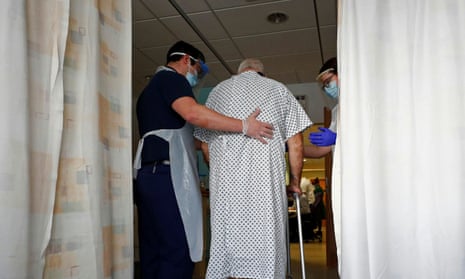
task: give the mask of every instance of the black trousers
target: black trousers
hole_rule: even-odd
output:
[[[193,274],[194,264],[191,259],[184,228],[175,195],[171,178],[170,165],[157,165],[153,173],[154,165],[149,165],[141,168],[138,173],[134,191],[138,214],[141,279],[191,279]]]

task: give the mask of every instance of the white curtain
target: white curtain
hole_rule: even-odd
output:
[[[2,132],[0,136],[0,273],[0,278],[133,278],[133,236],[131,158],[131,2],[123,0],[104,1],[82,0],[3,0],[0,12],[0,79],[0,117]]]
[[[334,191],[341,207],[336,207],[337,220],[339,265],[341,278],[448,278],[465,278],[465,32],[465,0],[345,0],[340,2],[338,52],[341,87],[339,133],[335,160],[340,163]]]

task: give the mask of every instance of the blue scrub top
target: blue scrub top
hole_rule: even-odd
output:
[[[187,96],[194,98],[192,90],[186,78],[182,75],[173,70],[161,70],[156,73],[140,95],[137,101],[136,108],[140,138],[149,131],[161,129],[178,129],[184,126],[186,121],[175,111],[172,108],[172,104],[176,99]],[[154,162],[160,160],[169,160],[169,144],[164,140],[156,136],[149,136],[145,139],[142,154],[142,165]]]

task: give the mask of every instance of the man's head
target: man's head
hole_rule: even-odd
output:
[[[208,68],[205,62],[205,58],[202,52],[190,44],[183,41],[177,41],[168,51],[166,57],[166,61],[167,65],[173,67],[180,73],[187,76],[186,77],[192,86],[195,86],[197,79],[203,78],[207,72],[208,74]]]
[[[319,74],[316,79],[320,84],[327,95],[333,98],[337,98],[339,93],[338,86],[338,79],[337,62],[337,58],[333,57],[326,61],[320,69]]]
[[[251,70],[256,72],[263,76],[264,74],[264,68],[263,64],[260,60],[253,58],[247,58],[241,62],[238,68],[238,74],[239,74],[246,71]]]
[[[320,178],[316,177],[315,178],[311,180],[311,183],[314,185],[319,184],[319,179]]]

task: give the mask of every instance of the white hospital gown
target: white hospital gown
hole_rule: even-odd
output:
[[[262,77],[255,72],[249,71],[224,81],[214,88],[208,98],[206,105],[216,111],[235,118],[245,119],[258,107],[261,111],[258,120],[271,123],[274,127],[274,137],[265,144],[239,133],[218,132],[197,128],[194,134],[199,140],[209,143],[210,161],[211,250],[206,278],[215,279],[232,277],[245,278],[285,278],[286,256],[285,220],[287,212],[287,198],[285,190],[285,141],[312,124],[306,113],[295,98],[284,85],[274,80]]]

